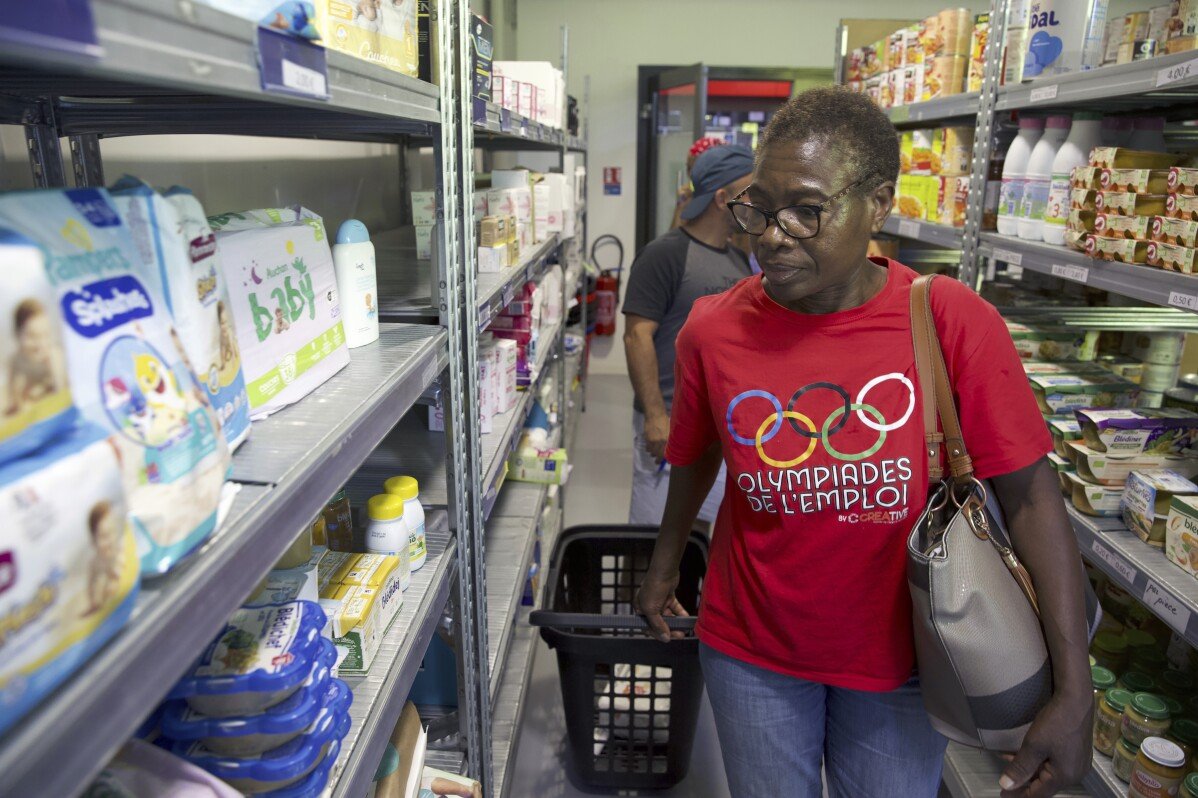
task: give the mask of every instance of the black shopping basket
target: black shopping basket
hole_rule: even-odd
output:
[[[688,771],[704,684],[698,658],[698,641],[693,632],[694,619],[670,619],[672,627],[687,632],[685,639],[662,643],[647,636],[645,620],[634,613],[633,600],[648,567],[658,531],[654,526],[578,526],[564,531],[555,546],[545,586],[545,610],[532,614],[531,622],[541,628],[541,636],[557,654],[570,753],[569,775],[583,786],[616,789],[666,789],[679,783]],[[677,597],[686,609],[696,612],[707,565],[707,544],[701,536],[691,535],[682,559]]]

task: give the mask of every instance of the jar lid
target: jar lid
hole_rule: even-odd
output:
[[[1181,742],[1193,746],[1198,746],[1198,722],[1190,718],[1179,718],[1173,722],[1170,728],[1170,734],[1175,737]]]
[[[1183,713],[1184,709],[1181,702],[1169,696],[1159,696],[1165,704],[1171,718],[1179,718]]]
[[[1154,690],[1156,683],[1154,679],[1149,675],[1145,673],[1137,671],[1127,671],[1121,678],[1122,682],[1128,690],[1134,693],[1150,693]]]
[[[1126,737],[1120,737],[1117,748],[1121,748],[1126,749],[1126,752],[1134,758],[1138,753],[1141,747],[1131,742]]]
[[[1097,689],[1107,690],[1116,684],[1116,677],[1112,671],[1104,667],[1099,666],[1095,666],[1091,668],[1093,686]]]
[[[1122,713],[1127,705],[1133,701],[1133,694],[1124,689],[1116,688],[1107,691],[1103,701],[1115,710]]]
[[[1125,652],[1127,648],[1127,643],[1123,635],[1113,632],[1101,632],[1096,635],[1094,641],[1094,645],[1101,650],[1117,654]]]
[[[1161,698],[1150,693],[1141,692],[1134,695],[1131,706],[1137,712],[1151,719],[1168,719],[1169,715],[1167,706]]]
[[[1173,689],[1178,692],[1188,693],[1193,691],[1195,686],[1194,678],[1187,674],[1179,671],[1167,670],[1160,675],[1159,680],[1162,685]]]
[[[1150,647],[1156,645],[1156,639],[1149,633],[1140,629],[1126,629],[1122,634],[1127,644],[1128,648],[1134,648]]]
[[[406,500],[417,499],[419,492],[419,486],[418,482],[414,477],[408,476],[398,476],[387,479],[384,485],[384,490],[389,494],[397,495]]]
[[[370,520],[387,521],[393,520],[403,517],[404,501],[400,496],[391,494],[379,494],[370,498],[367,503],[367,513]]]
[[[1131,654],[1131,658],[1140,670],[1163,670],[1167,663],[1167,657],[1162,653],[1154,648],[1149,647],[1135,649]],[[1131,647],[1130,641],[1128,646]]]
[[[1141,753],[1154,762],[1168,768],[1175,768],[1184,766],[1186,761],[1184,752],[1177,744],[1160,737],[1147,737],[1141,745]]]
[[[1190,773],[1185,779],[1184,783],[1187,790],[1192,793],[1198,794],[1198,772]]]

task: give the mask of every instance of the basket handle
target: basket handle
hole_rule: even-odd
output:
[[[541,610],[532,612],[529,619],[531,625],[539,627],[553,627],[583,629],[649,629],[648,623],[642,615],[609,615],[585,613],[564,613]],[[670,630],[688,632],[694,629],[697,617],[663,617]]]

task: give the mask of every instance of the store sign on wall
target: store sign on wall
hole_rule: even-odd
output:
[[[616,196],[621,195],[622,177],[622,167],[604,167],[603,173],[604,177],[604,194]]]

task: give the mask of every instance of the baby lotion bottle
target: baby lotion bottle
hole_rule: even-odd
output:
[[[380,494],[370,498],[367,503],[367,513],[369,521],[366,532],[366,548],[369,553],[396,556],[400,559],[401,589],[406,590],[410,583],[410,532],[404,517],[404,501],[401,497],[390,494]]]
[[[349,219],[340,226],[332,252],[344,329],[348,348],[360,347],[373,342],[379,337],[378,302],[375,249],[364,224],[356,219]]]
[[[427,544],[425,526],[425,512],[419,501],[419,485],[417,480],[410,476],[396,476],[385,481],[384,488],[387,494],[398,496],[404,501],[404,520],[409,532],[410,570],[414,573],[423,566],[427,558]]]

